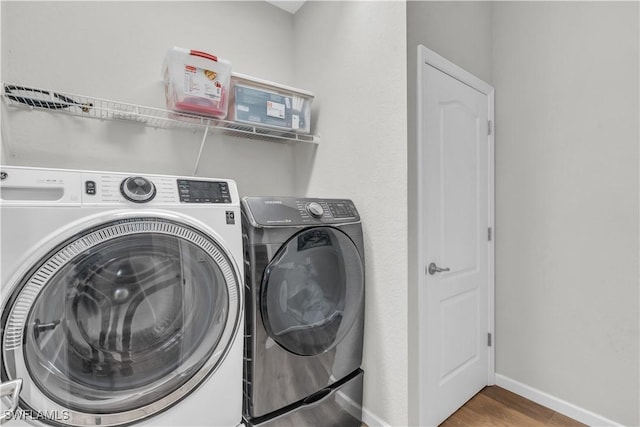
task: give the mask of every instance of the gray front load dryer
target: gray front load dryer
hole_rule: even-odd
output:
[[[352,201],[343,199],[262,198],[244,198],[241,202],[245,254],[246,312],[244,417],[249,425],[281,426],[298,425],[306,419],[309,426],[323,419],[331,425],[361,426],[362,372],[359,368],[362,360],[364,315],[364,257],[362,228],[359,215]]]

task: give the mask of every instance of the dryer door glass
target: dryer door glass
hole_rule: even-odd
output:
[[[134,419],[146,416],[183,397],[213,371],[226,353],[239,319],[238,283],[232,264],[217,244],[207,235],[187,226],[158,219],[137,219],[113,222],[78,236],[60,246],[29,276],[15,302],[10,323],[20,321],[19,309],[38,286],[42,289],[33,300],[24,324],[24,359],[13,353],[5,355],[11,358],[9,369],[15,376],[24,375],[26,370],[42,394],[62,408],[86,414],[113,414],[142,409],[126,414]],[[36,398],[29,402],[30,391],[23,395],[29,405],[40,404]]]
[[[261,293],[261,310],[264,323],[268,333],[276,342],[290,352],[301,355],[316,355],[330,350],[342,340],[361,314],[364,295],[364,270],[360,255],[353,241],[343,231],[328,227],[318,227],[304,230],[291,238],[278,252],[267,268],[263,279]]]

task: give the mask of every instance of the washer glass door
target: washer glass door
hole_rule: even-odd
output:
[[[344,338],[361,314],[364,295],[364,267],[359,253],[353,241],[342,231],[329,227],[317,227],[302,230],[282,246],[266,269],[261,286],[261,309],[263,321],[269,335],[281,346],[292,353],[308,356],[315,355],[331,350]]]
[[[165,408],[184,396],[214,370],[225,355],[237,327],[239,315],[238,282],[231,262],[220,247],[210,236],[183,224],[158,218],[136,218],[111,222],[76,236],[56,248],[26,276],[18,293],[14,296],[3,339],[4,367],[10,377],[29,377],[35,386],[23,391],[21,397],[30,408],[36,410],[53,409],[36,407],[48,399],[56,404],[55,409],[71,411],[69,423],[80,425],[95,421],[94,416],[88,419],[82,414],[102,414],[102,424],[117,424],[143,418]],[[110,419],[108,414],[121,414]]]

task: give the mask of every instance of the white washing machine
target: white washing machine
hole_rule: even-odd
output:
[[[233,180],[13,167],[0,167],[1,235],[1,363],[3,407],[0,417],[15,425],[99,426],[136,425],[173,426],[237,426],[242,419],[242,375],[243,285],[240,207],[236,185]]]

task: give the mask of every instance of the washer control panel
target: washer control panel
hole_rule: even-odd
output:
[[[283,197],[276,198],[270,197],[246,197],[241,200],[244,207],[249,210],[253,219],[258,225],[269,226],[275,226],[279,225],[286,226],[347,223],[361,221],[358,212],[353,202],[348,199],[319,199]]]
[[[92,206],[106,205],[150,207],[157,206],[191,206],[206,207],[212,204],[238,205],[239,197],[235,181],[228,179],[180,176],[138,174],[115,172],[70,170],[37,168],[14,166],[3,166],[0,171],[0,194],[3,204],[44,206],[48,205],[65,206],[87,205]]]
[[[134,203],[142,205],[207,204],[233,204],[233,195],[236,190],[232,181],[213,179],[178,177],[155,175],[133,175],[110,173],[83,173],[83,203],[94,204],[114,203],[121,204],[127,204]]]

